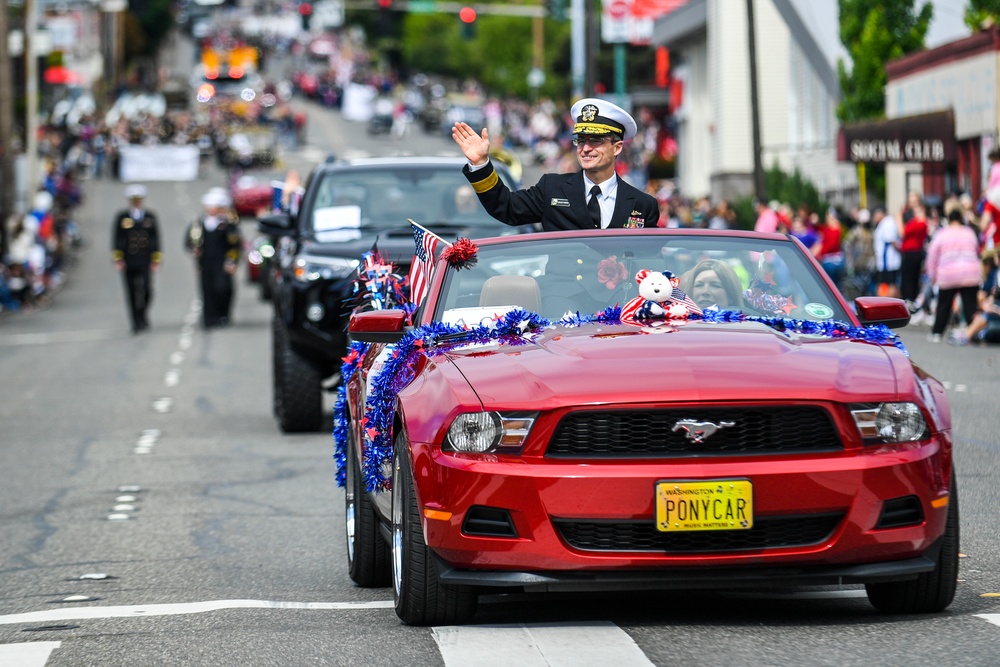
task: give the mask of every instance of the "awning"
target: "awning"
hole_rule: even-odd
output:
[[[901,162],[926,163],[951,163],[956,161],[957,155],[953,112],[949,110],[880,121],[865,122],[842,126],[838,132],[837,151],[838,160],[844,162],[884,163]]]

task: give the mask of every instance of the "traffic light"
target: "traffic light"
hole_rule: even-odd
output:
[[[312,3],[308,2],[301,2],[298,6],[298,12],[301,18],[301,24],[302,30],[308,32],[310,29],[311,19],[313,11]]]
[[[393,25],[392,8],[392,0],[377,0],[378,10],[378,25],[379,33],[383,35],[388,35],[392,33]]]
[[[545,0],[547,12],[549,18],[558,21],[566,21],[566,0]]]
[[[461,35],[463,39],[469,40],[475,38],[475,23],[477,16],[476,10],[468,5],[460,9],[459,14],[459,18],[461,22]]]

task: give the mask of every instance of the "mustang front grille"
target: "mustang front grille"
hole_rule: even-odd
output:
[[[658,458],[831,451],[843,447],[828,411],[816,406],[776,407],[705,408],[649,410],[580,411],[567,414],[559,423],[546,451],[547,457],[584,458]]]
[[[644,521],[613,521],[601,520],[587,521],[554,519],[553,523],[562,538],[571,548],[588,551],[611,551],[616,552],[635,551],[673,553],[690,552],[726,552],[743,550],[806,546],[822,543],[831,535],[843,517],[843,513],[822,514],[787,517],[756,517],[752,528],[747,530],[723,530],[680,532],[662,532],[657,530],[652,519]]]

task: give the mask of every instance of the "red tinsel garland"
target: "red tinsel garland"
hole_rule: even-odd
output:
[[[478,260],[478,247],[474,242],[467,238],[459,238],[455,243],[445,249],[442,256],[450,266],[457,269],[470,268],[476,264]]]

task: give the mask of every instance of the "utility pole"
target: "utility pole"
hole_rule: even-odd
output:
[[[752,117],[753,153],[754,167],[754,183],[755,197],[760,201],[765,201],[766,197],[764,175],[762,164],[762,151],[760,133],[760,128],[755,38],[755,25],[753,7],[753,0],[746,0],[749,50],[750,86]]]
[[[586,25],[588,12],[586,8],[587,0],[571,0],[570,18],[571,22],[571,54],[572,76],[572,98],[575,100],[586,96],[585,91],[587,80],[586,39]]]
[[[597,18],[598,12],[595,8],[595,3],[601,0],[586,0],[587,63],[586,68],[586,96],[594,95],[598,78],[597,65],[600,48],[600,37],[598,31],[598,22]]]
[[[38,170],[38,146],[37,142],[38,126],[38,76],[37,47],[38,37],[36,13],[36,0],[24,0],[24,42],[26,106],[25,111],[25,179],[26,201],[29,208],[39,183]]]
[[[9,31],[9,9],[5,4],[0,10],[0,258],[8,253],[7,222],[14,211],[16,187],[13,164],[13,117],[14,101],[8,39]]]

